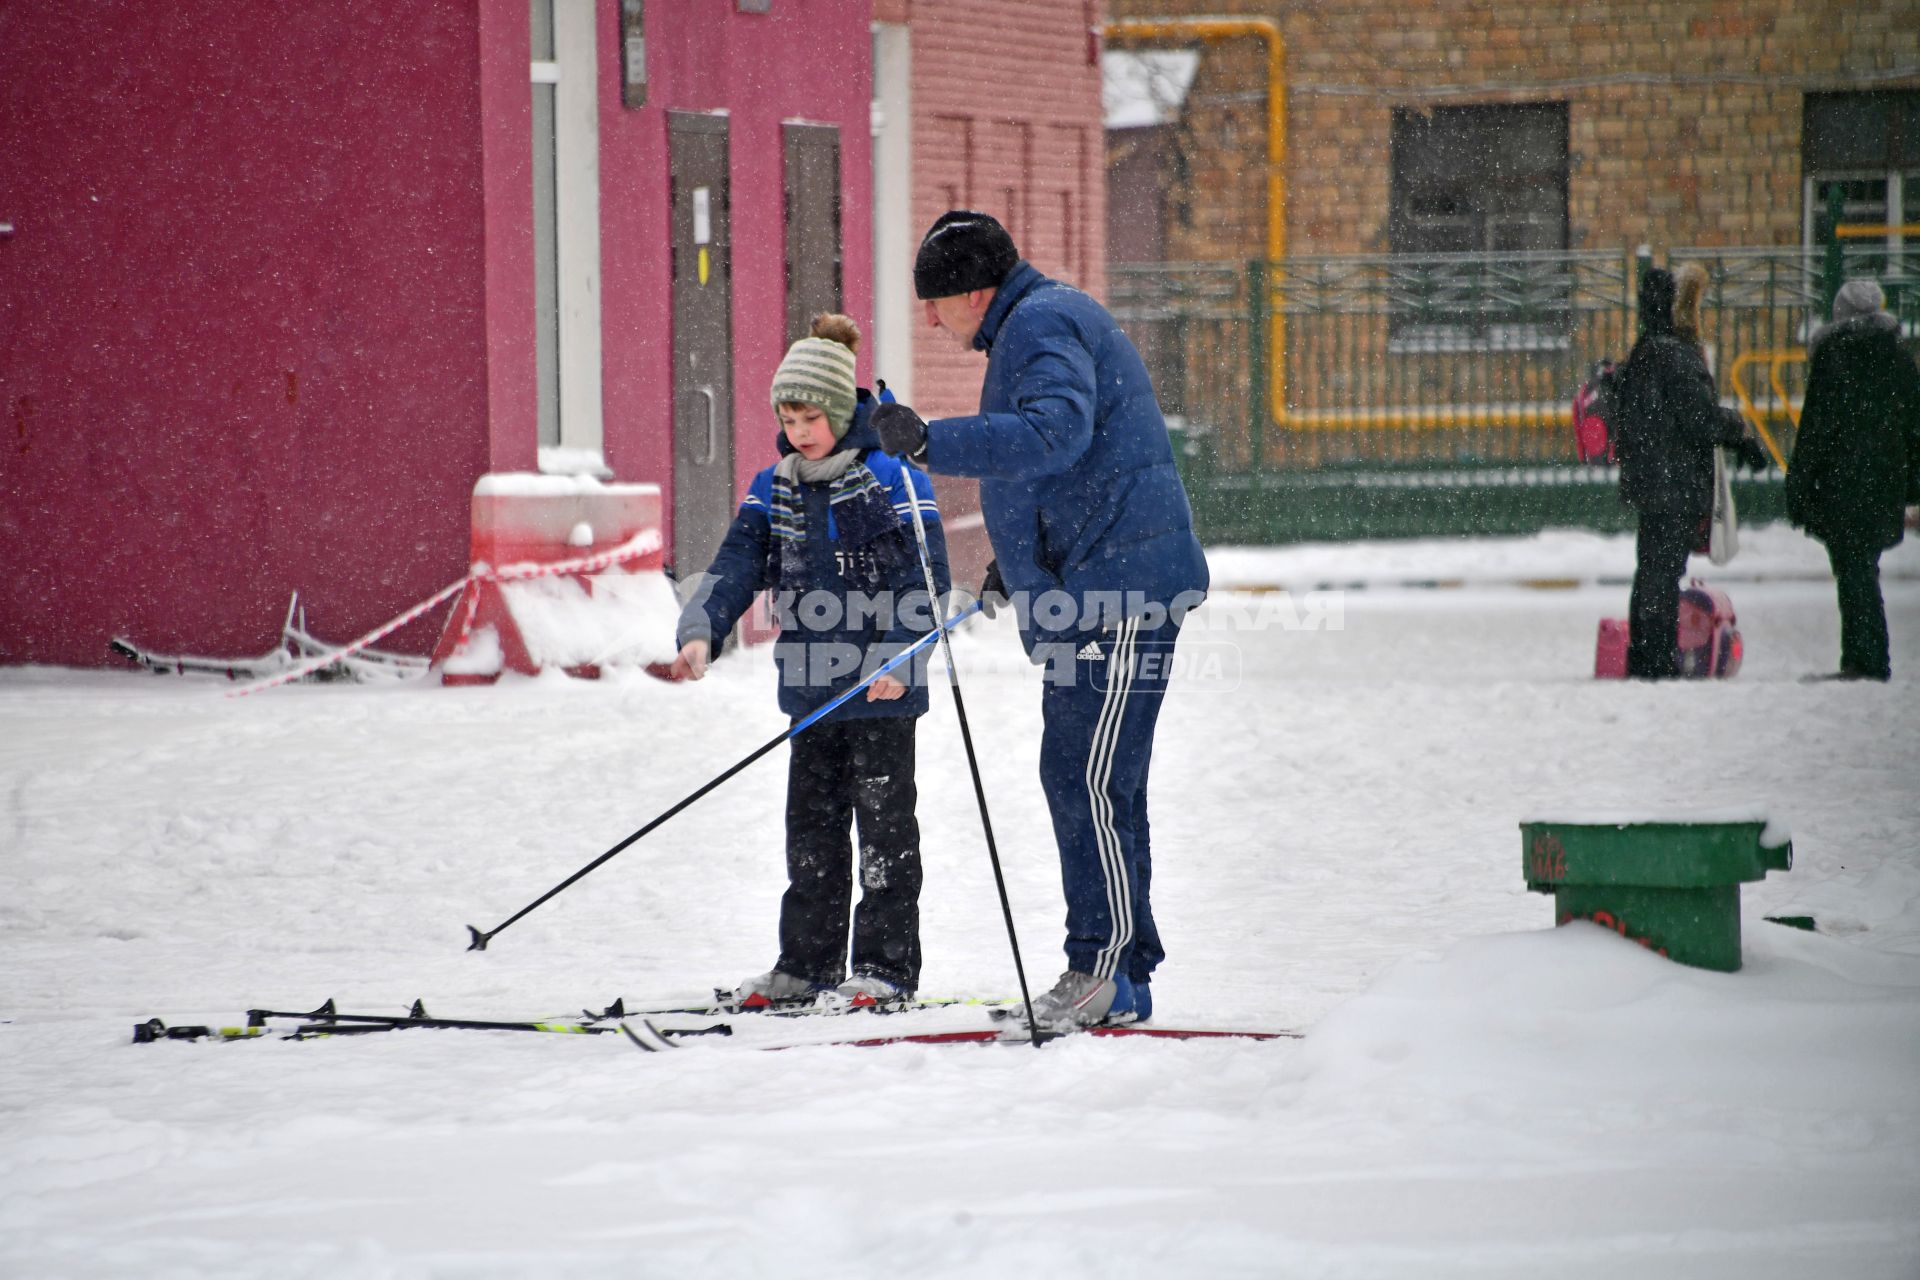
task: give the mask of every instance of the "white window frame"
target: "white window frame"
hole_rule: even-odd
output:
[[[911,55],[909,28],[903,24],[875,23],[871,25],[873,48],[873,99],[871,104],[873,283],[873,374],[885,380],[900,403],[912,404],[914,397],[913,336],[917,330],[919,307],[914,291],[911,271],[918,235],[912,224],[912,140]]]
[[[555,177],[560,444],[539,449],[540,471],[611,476],[604,458],[600,257],[600,192],[596,8],[595,0],[553,0],[555,57],[551,63],[533,62],[530,80],[555,84]]]

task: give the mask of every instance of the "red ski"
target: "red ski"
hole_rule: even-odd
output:
[[[1180,1040],[1217,1038],[1263,1040],[1304,1038],[1304,1033],[1296,1030],[1263,1031],[1226,1029],[1202,1029],[1133,1025],[1091,1027],[1069,1032],[1042,1033],[1042,1042],[1083,1035],[1106,1038],[1138,1036]],[[906,1043],[935,1044],[984,1043],[1031,1044],[1031,1037],[1022,1029],[971,1028],[962,1030],[877,1036],[837,1042],[864,1047]]]

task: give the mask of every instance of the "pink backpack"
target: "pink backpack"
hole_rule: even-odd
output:
[[[1743,654],[1743,645],[1731,599],[1722,591],[1695,580],[1681,591],[1676,638],[1680,675],[1687,678],[1730,678],[1740,670]],[[1627,619],[1603,619],[1599,624],[1594,672],[1597,678],[1624,678],[1627,673],[1627,653],[1630,635]]]
[[[1727,594],[1696,579],[1681,591],[1677,639],[1681,676],[1701,678],[1726,678],[1737,674],[1742,663],[1743,647],[1733,607]]]
[[[1582,463],[1617,462],[1611,423],[1620,401],[1620,369],[1611,359],[1602,359],[1594,364],[1588,378],[1575,393],[1572,405],[1572,421],[1577,459]]]

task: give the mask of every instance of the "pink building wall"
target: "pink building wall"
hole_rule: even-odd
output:
[[[527,10],[524,0],[335,0],[325,5],[263,6],[242,0],[186,6],[103,0],[92,5],[0,8],[0,217],[17,228],[0,242],[0,564],[0,661],[100,665],[115,633],[157,650],[244,656],[273,644],[289,591],[299,589],[317,632],[341,640],[382,622],[465,572],[471,486],[486,471],[532,470],[536,459]],[[765,16],[709,0],[651,0],[648,106],[621,107],[617,5],[599,5],[605,452],[618,480],[672,483],[666,108],[731,111],[737,469],[742,483],[774,454],[770,416],[757,413],[784,338],[781,120],[796,117],[841,126],[846,307],[865,323],[871,312],[867,19],[865,0],[778,0]],[[393,640],[424,652],[436,623],[421,622]]]
[[[868,331],[872,323],[869,3],[864,0],[776,0],[765,14],[742,13],[731,0],[650,0],[646,7],[649,86],[645,108],[625,109],[619,102],[618,5],[602,5],[599,43],[603,92],[601,113],[603,333],[606,456],[619,478],[660,482],[672,509],[671,399],[672,352],[666,111],[728,111],[732,231],[735,469],[739,489],[776,458],[775,419],[765,397],[785,347],[785,252],[782,121],[798,120],[838,126],[840,139],[844,308]],[[873,376],[863,350],[858,371],[865,382]]]
[[[110,634],[127,632],[152,647],[239,655],[268,648],[296,586],[315,624],[338,636],[376,623],[464,572],[468,488],[487,463],[482,194],[474,6],[451,2],[394,5],[372,0],[266,9],[238,0],[191,6],[115,3],[15,7],[0,16],[0,206],[17,229],[0,247],[0,396],[9,427],[0,480],[0,661],[101,664]]]

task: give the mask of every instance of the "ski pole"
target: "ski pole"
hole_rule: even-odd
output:
[[[1026,1011],[1032,1041],[1037,1048],[1043,1043],[1029,993],[1011,909],[963,699],[947,628],[936,628],[945,662],[987,847],[1012,953],[1023,1007]],[[903,460],[902,465],[907,472],[908,502],[929,603],[930,617],[937,606],[938,595],[931,566],[929,547],[910,468]],[[977,600],[970,609],[982,608]]]
[[[467,926],[471,935],[469,950],[485,950],[493,937],[615,856],[721,785],[782,743],[796,737],[866,688],[877,678],[910,659],[912,655],[980,608],[976,602],[915,641],[903,651],[822,707],[775,736],[751,753],[528,904],[489,931],[481,931],[471,925]]]

